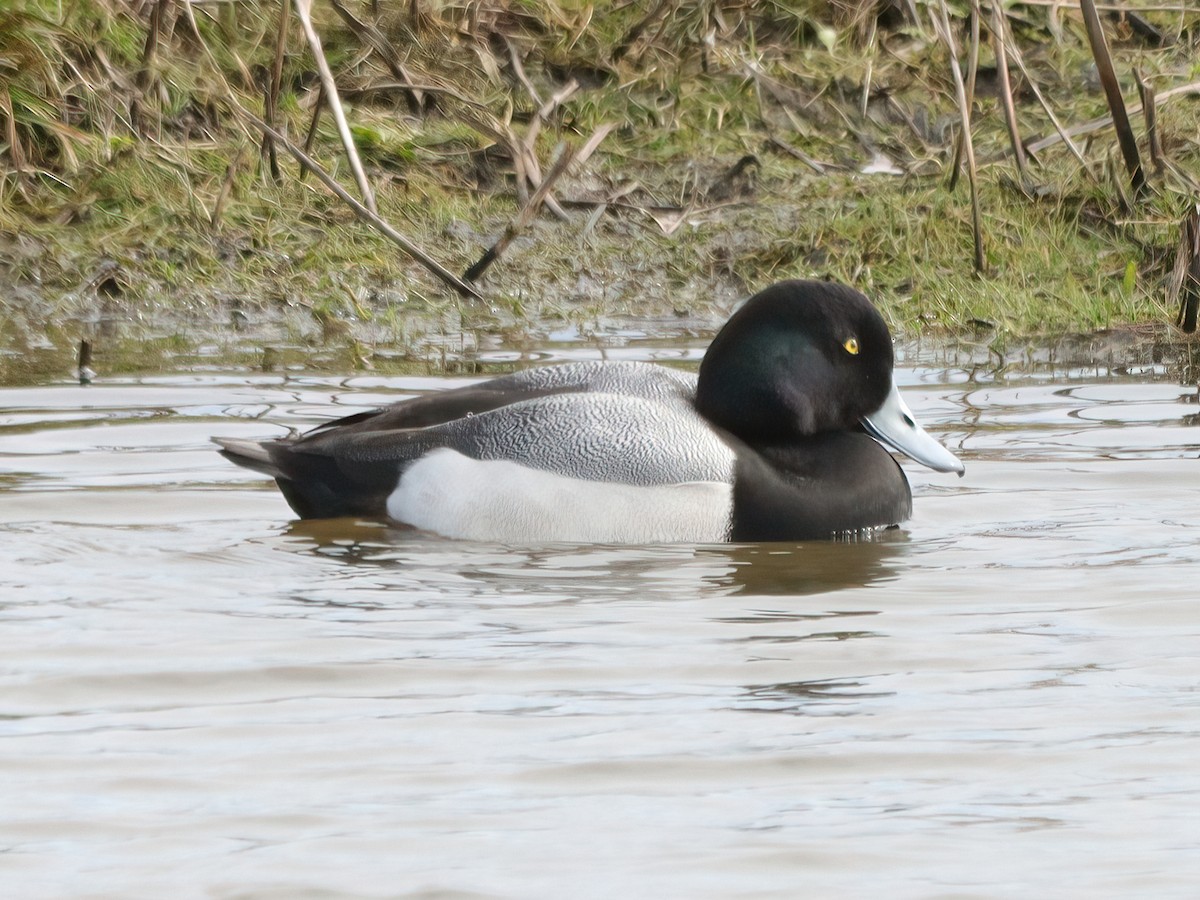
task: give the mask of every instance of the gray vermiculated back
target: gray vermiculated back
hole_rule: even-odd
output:
[[[663,400],[677,399],[690,401],[695,395],[696,375],[658,365],[631,361],[601,361],[597,360],[534,368],[493,380],[489,385],[499,389],[510,387],[516,390],[575,390],[583,392],[609,393]]]
[[[697,481],[730,481],[735,454],[677,392],[672,399],[654,400],[627,394],[581,393],[555,395],[518,403],[451,423],[436,429],[446,437],[442,444],[479,459],[507,459],[536,468],[583,479],[647,485]]]

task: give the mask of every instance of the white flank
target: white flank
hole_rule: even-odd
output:
[[[525,544],[550,542],[601,543],[721,542],[729,539],[732,507],[732,486],[717,482],[694,482],[674,485],[640,486],[580,480],[503,461],[479,461],[447,449],[438,449],[409,466],[387,501],[387,512],[391,519],[453,538]]]

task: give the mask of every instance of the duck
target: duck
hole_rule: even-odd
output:
[[[462,387],[434,392],[331,421],[305,433],[265,441],[213,438],[230,461],[272,477],[293,511],[302,519],[350,516],[380,519],[454,539],[527,545],[542,543],[700,543],[821,540],[869,533],[905,522],[913,512],[911,487],[892,450],[938,472],[964,474],[964,463],[922,428],[896,388],[892,337],[882,315],[864,294],[844,284],[814,280],[787,280],[766,287],[741,305],[716,334],[695,373],[645,362],[587,361],[532,368]]]

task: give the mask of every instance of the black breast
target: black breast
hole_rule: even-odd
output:
[[[911,516],[911,492],[906,477],[891,455],[870,437],[857,431],[819,434],[799,441],[736,446],[732,541],[769,541],[826,539],[840,532],[897,524]]]

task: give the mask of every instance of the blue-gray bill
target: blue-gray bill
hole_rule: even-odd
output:
[[[893,382],[889,395],[879,409],[862,419],[862,424],[870,435],[888,447],[904,454],[919,463],[940,472],[955,472],[961,477],[965,471],[963,463],[952,453],[926,432],[916,420]]]

